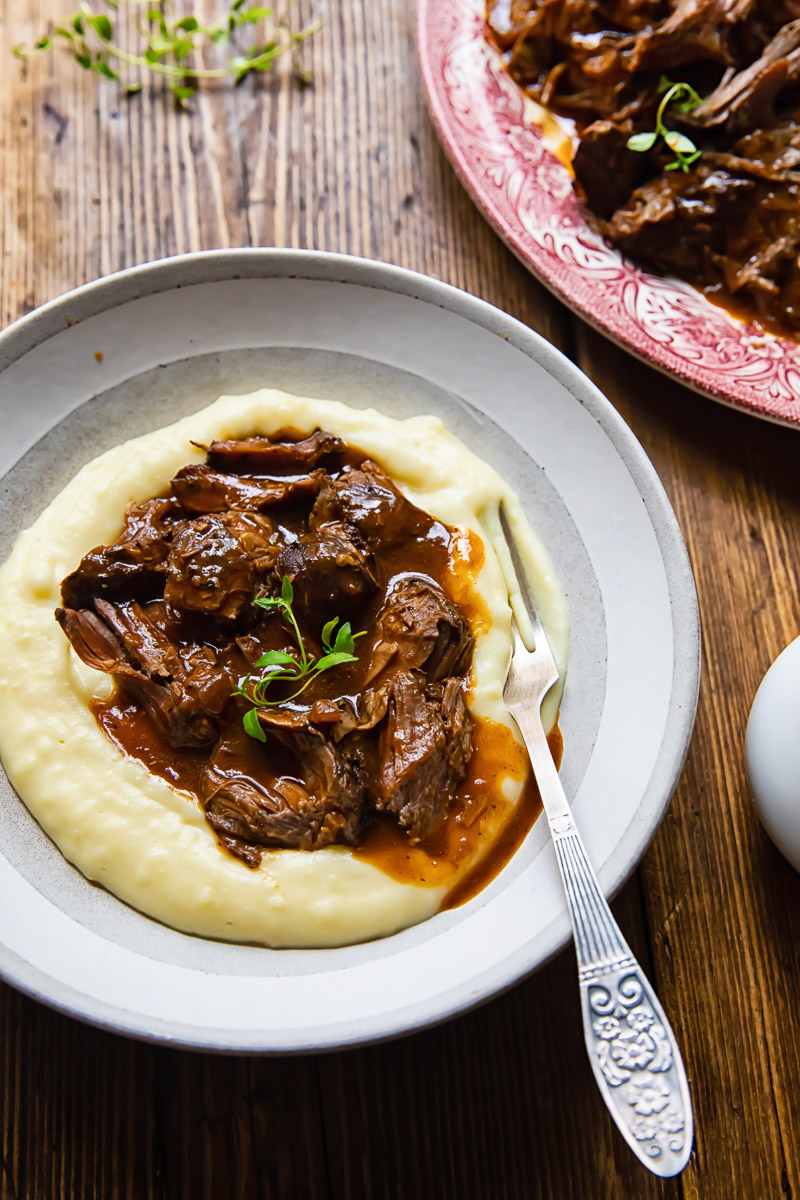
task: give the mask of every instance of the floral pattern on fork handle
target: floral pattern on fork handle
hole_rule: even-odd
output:
[[[552,821],[552,833],[574,928],[585,1036],[592,1068],[623,1136],[657,1174],[672,1175],[686,1162],[691,1148],[693,1134],[690,1100],[684,1071],[673,1035],[656,996],[622,936],[595,879],[575,824],[568,816]]]

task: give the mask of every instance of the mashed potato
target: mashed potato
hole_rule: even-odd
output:
[[[380,463],[413,502],[443,522],[471,530],[483,540],[486,552],[475,585],[492,619],[476,637],[469,705],[474,715],[514,726],[501,698],[510,645],[510,614],[506,586],[491,542],[497,533],[497,505],[503,499],[523,549],[535,594],[563,676],[569,644],[566,605],[547,554],[528,525],[518,501],[496,473],[459,443],[434,416],[397,421],[376,411],[264,390],[247,396],[223,397],[199,413],[115,448],[86,465],[18,541],[0,573],[0,753],[9,778],[32,813],[71,863],[135,908],[178,929],[204,936],[276,946],[336,946],[386,935],[427,918],[438,910],[448,889],[400,882],[340,845],[309,853],[280,849],[266,852],[258,870],[250,870],[220,848],[197,803],[119,752],[99,728],[88,704],[110,695],[111,679],[81,664],[52,615],[60,600],[60,582],[90,548],[116,539],[126,505],[163,493],[177,469],[205,457],[191,442],[322,427],[364,450]],[[559,697],[548,697],[545,725],[554,723]]]

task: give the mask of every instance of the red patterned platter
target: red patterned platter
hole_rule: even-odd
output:
[[[419,0],[418,39],[422,71],[432,116],[445,150],[473,200],[519,259],[578,314],[639,358],[710,397],[773,421],[800,427],[800,343],[768,334],[729,315],[687,284],[647,273],[620,255],[588,225],[584,208],[574,194],[569,173],[547,144],[548,138],[536,119],[538,110],[505,72],[499,54],[485,41],[484,0]]]

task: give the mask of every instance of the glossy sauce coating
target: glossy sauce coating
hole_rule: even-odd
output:
[[[542,807],[523,749],[505,725],[474,719],[474,751],[468,771],[445,818],[425,841],[414,846],[395,819],[379,814],[365,830],[361,843],[351,852],[400,881],[425,886],[448,886],[447,907],[465,902],[493,878],[521,843]],[[485,557],[481,540],[465,529],[449,529],[432,518],[420,536],[384,551],[379,558],[379,587],[376,597],[360,606],[354,629],[368,631],[359,642],[359,661],[319,675],[303,696],[305,702],[361,693],[375,637],[374,614],[390,582],[407,573],[424,573],[439,583],[460,608],[474,635],[489,627],[492,618],[474,584]],[[118,688],[108,702],[95,702],[92,709],[101,728],[120,750],[202,805],[201,783],[211,751],[171,747],[138,702]],[[268,748],[248,737],[241,728],[242,706],[238,702],[229,704],[227,772],[265,782],[299,775],[291,753],[272,743]],[[285,648],[286,632],[277,618],[266,641],[262,637],[259,649]],[[301,531],[305,515],[287,510],[279,522],[290,534]],[[231,647],[228,668],[245,674],[247,662],[237,647]],[[171,630],[176,641],[195,642],[198,632],[190,626]],[[522,794],[516,804],[504,793],[510,779],[522,784]],[[347,457],[355,466],[362,457],[359,451],[348,450]],[[466,866],[480,848],[480,860],[472,867]],[[492,844],[488,853],[480,845]]]
[[[393,819],[379,816],[367,830],[362,844],[352,853],[375,866],[400,881],[420,885],[451,887],[443,907],[458,907],[482,890],[503,868],[527,836],[542,807],[538,789],[529,768],[526,754],[506,725],[476,720],[474,732],[475,748],[469,771],[444,821],[429,839],[413,847]],[[181,792],[197,799],[207,759],[201,751],[177,750],[168,744],[139,705],[120,692],[106,702],[95,702],[92,709],[103,731],[122,751]],[[243,734],[238,748],[242,774],[263,775],[261,746]],[[501,782],[508,777],[525,780],[518,802],[512,803],[502,792]],[[547,736],[556,766],[560,764],[564,746],[558,725]],[[464,860],[471,858],[481,841],[491,840],[491,849],[459,878]],[[285,764],[273,763],[277,774]]]

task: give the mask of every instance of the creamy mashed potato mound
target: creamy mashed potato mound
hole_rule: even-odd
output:
[[[263,389],[249,396],[225,396],[200,412],[112,449],[86,465],[19,539],[0,573],[0,754],[8,776],[24,802],[73,865],[140,911],[180,930],[210,937],[282,947],[336,946],[383,936],[428,918],[438,910],[449,888],[402,883],[340,845],[309,852],[284,849],[266,851],[259,869],[251,870],[220,848],[197,803],[119,752],[100,729],[88,705],[111,694],[112,679],[81,664],[54,618],[62,580],[93,546],[111,543],[119,535],[126,506],[164,493],[178,468],[206,457],[191,443],[321,427],[365,451],[383,467],[412,502],[445,523],[471,530],[484,542],[485,558],[474,584],[492,619],[476,638],[468,704],[474,715],[508,724],[519,737],[501,698],[510,645],[510,610],[501,566],[492,546],[498,537],[497,506],[503,500],[523,550],[534,591],[563,676],[569,647],[566,604],[548,556],[528,524],[517,498],[496,472],[472,454],[432,415],[399,421],[377,412]],[[560,696],[548,696],[545,725],[553,725]],[[508,780],[513,799],[521,793],[520,781]]]

